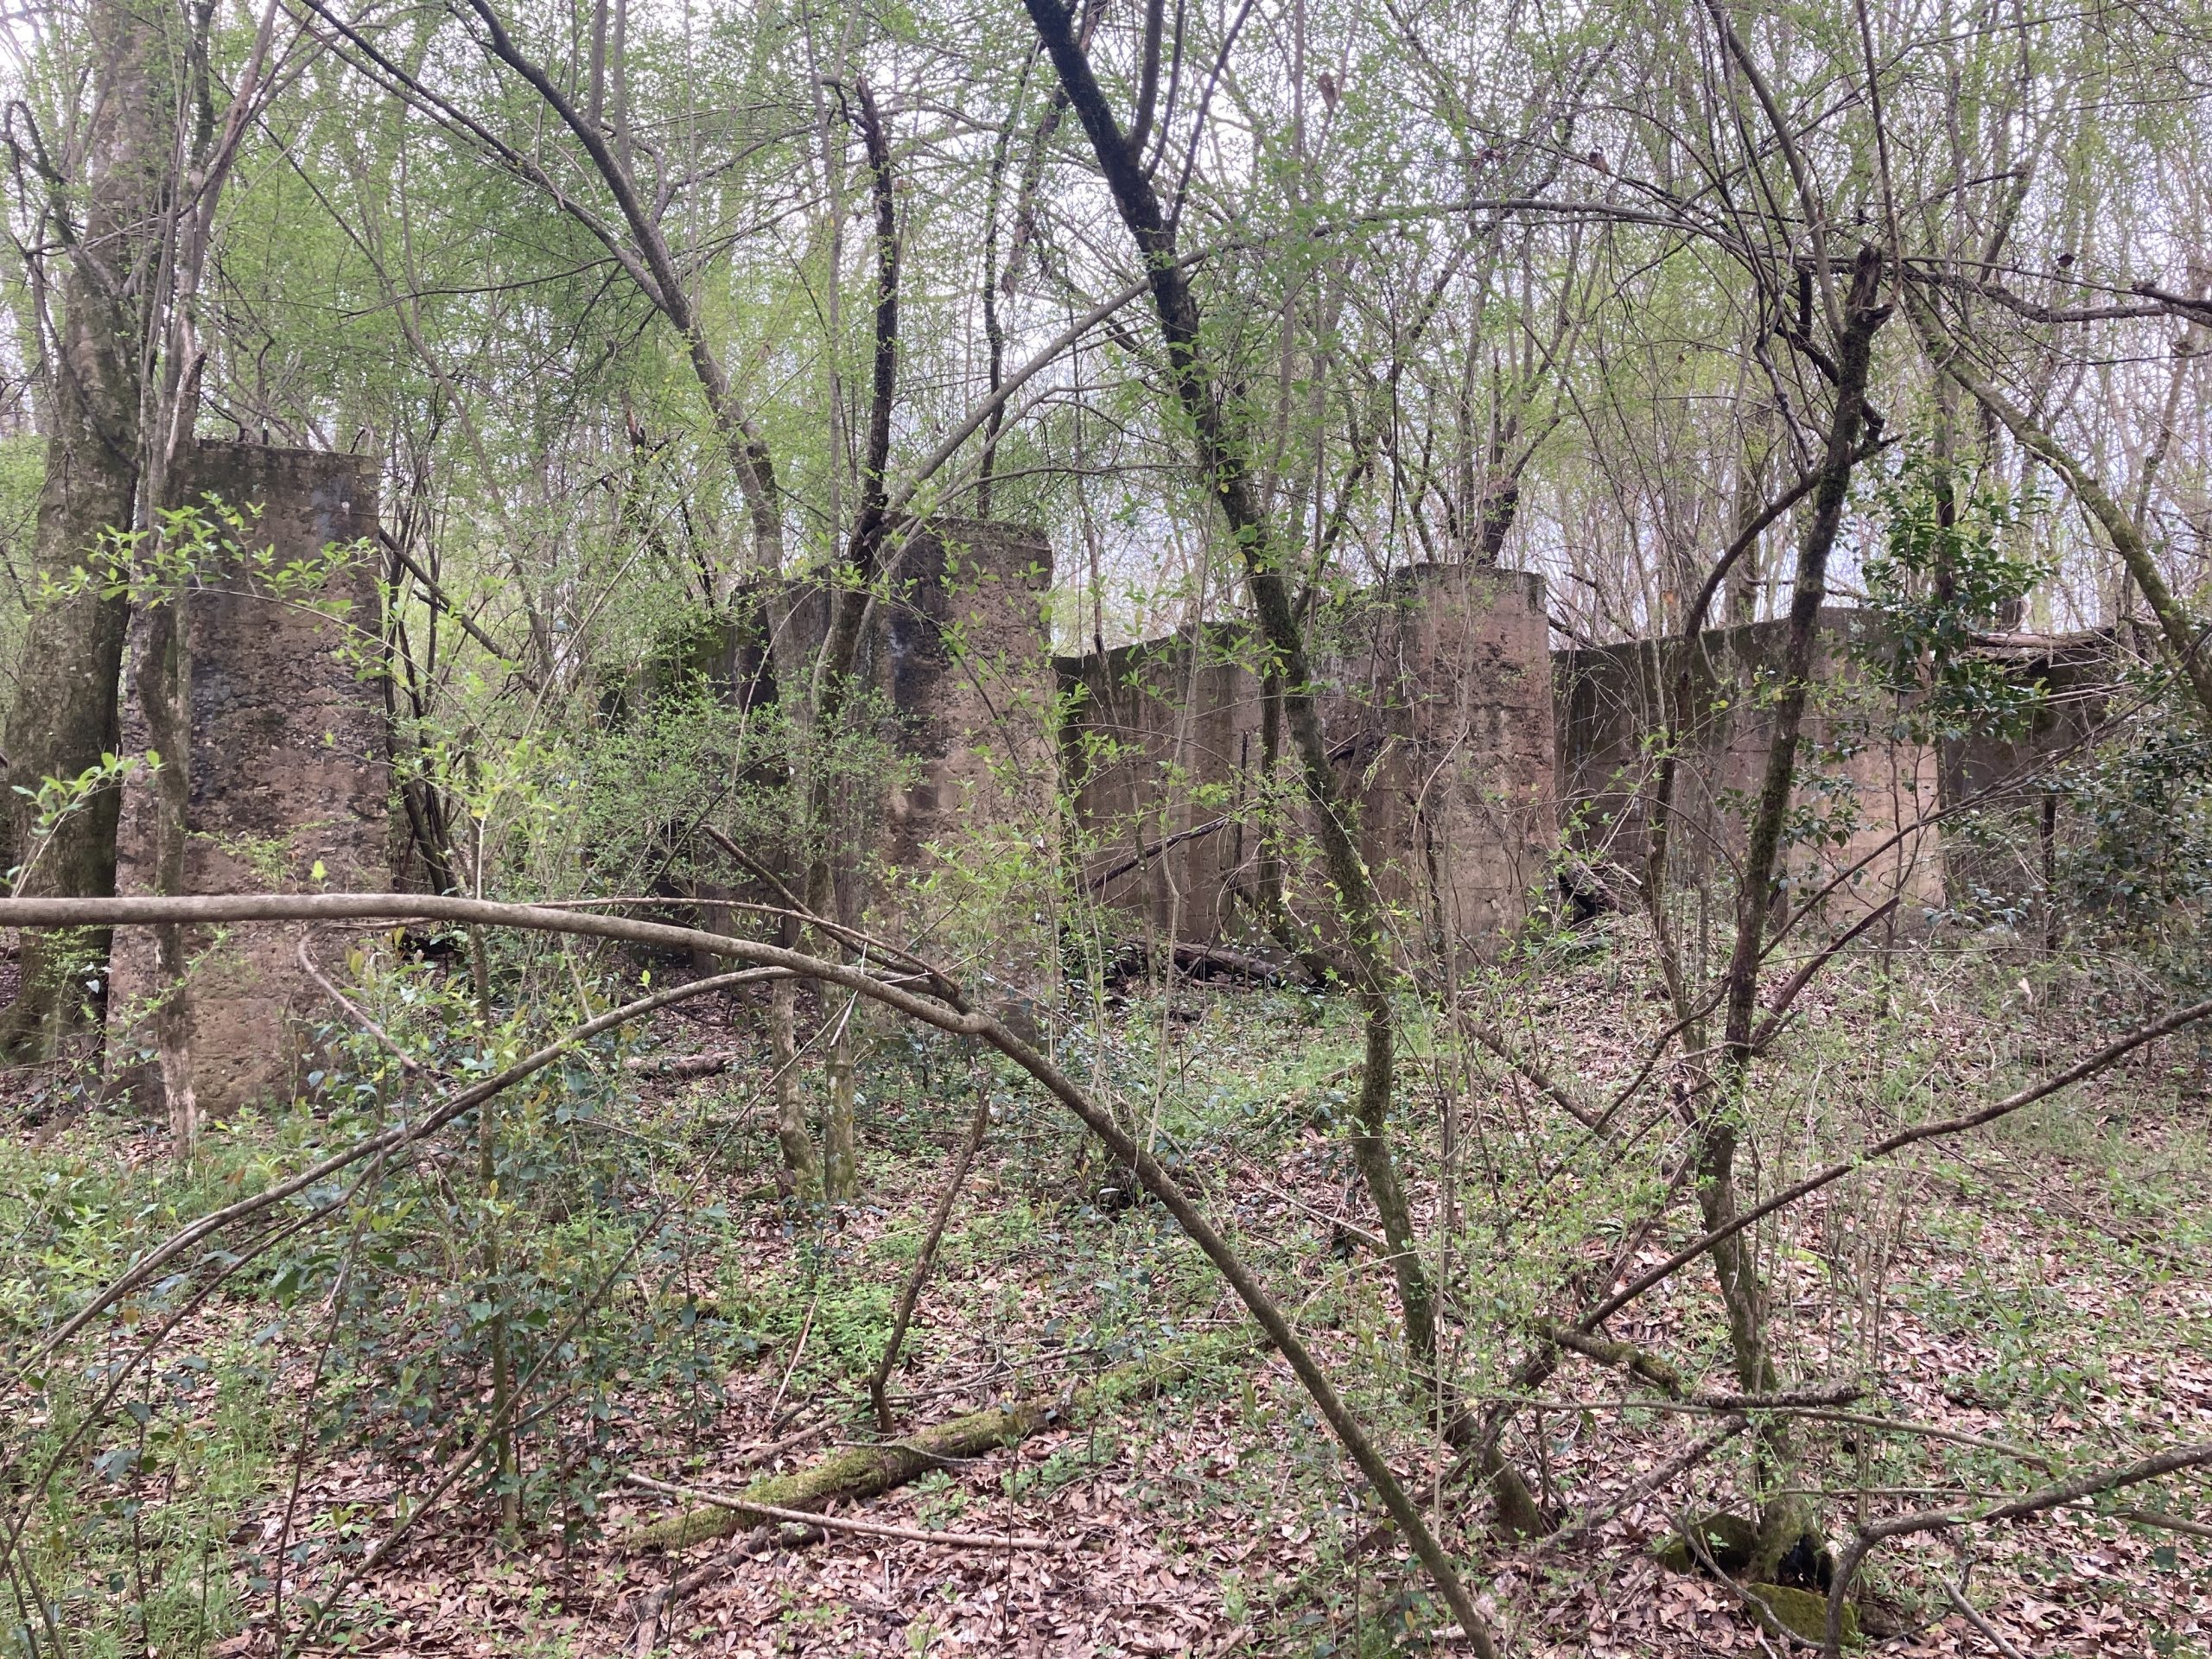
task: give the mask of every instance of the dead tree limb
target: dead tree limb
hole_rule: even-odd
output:
[[[1685,1398],[1688,1390],[1681,1373],[1672,1364],[1630,1343],[1597,1336],[1552,1319],[1540,1318],[1532,1322],[1532,1328],[1543,1338],[1604,1365],[1625,1370],[1672,1398]]]
[[[1022,1534],[987,1535],[923,1529],[864,1521],[772,1504],[760,1498],[663,1482],[631,1473],[624,1478],[626,1484],[668,1497],[683,1498],[731,1511],[741,1519],[756,1516],[770,1521],[798,1522],[831,1532],[842,1531],[856,1535],[963,1548],[1002,1548],[1064,1553],[1070,1546],[1065,1541]]]
[[[677,1549],[736,1533],[781,1512],[816,1519],[810,1513],[832,1502],[849,1502],[879,1496],[947,1465],[1016,1445],[1052,1425],[1080,1426],[1125,1402],[1172,1386],[1221,1351],[1217,1344],[1189,1344],[1165,1355],[1112,1368],[1078,1386],[965,1414],[897,1440],[848,1447],[795,1472],[758,1479],[736,1494],[671,1493],[691,1498],[694,1506],[632,1532],[625,1541],[630,1549]]]
[[[1608,1520],[1669,1486],[1675,1480],[1702,1464],[1750,1427],[1750,1417],[1739,1414],[1722,1418],[1716,1429],[1660,1465],[1620,1496],[1544,1540],[1541,1547],[1548,1549],[1567,1547],[1592,1535]]]

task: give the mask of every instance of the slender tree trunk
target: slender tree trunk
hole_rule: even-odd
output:
[[[893,166],[887,132],[864,77],[855,82],[853,115],[868,156],[874,207],[878,269],[869,428],[859,506],[849,543],[846,579],[830,590],[828,630],[815,668],[809,708],[817,732],[808,790],[810,819],[819,840],[807,874],[805,900],[815,914],[854,923],[859,906],[839,901],[857,896],[844,892],[826,834],[836,782],[823,746],[833,747],[849,699],[866,620],[893,528],[887,512],[887,473],[897,385],[900,256]],[[830,1200],[858,1196],[852,1016],[847,1015],[834,1035],[828,1064],[831,1092],[824,1116],[823,1192]],[[833,956],[841,947],[824,938],[815,942],[816,950]]]
[[[1281,677],[1283,721],[1299,760],[1328,878],[1338,895],[1352,988],[1364,1014],[1363,1065],[1351,1146],[1382,1227],[1402,1305],[1408,1344],[1418,1366],[1433,1371],[1436,1355],[1433,1300],[1389,1142],[1389,1121],[1394,1092],[1395,1012],[1381,905],[1354,837],[1352,807],[1336,785],[1316,709],[1305,641],[1269,523],[1260,502],[1237,416],[1242,391],[1220,380],[1205,353],[1199,308],[1176,253],[1175,236],[1138,155],[1122,132],[1059,0],[1025,0],[1026,8],[1087,135],[1118,210],[1150,272],[1154,301],[1179,410],[1188,425],[1207,490],[1221,505],[1243,567],[1246,586],[1271,660],[1268,668]]]
[[[1763,431],[1745,433],[1738,460],[1734,519],[1734,533],[1743,535],[1759,515],[1765,494],[1765,477],[1773,458],[1775,442],[1769,412],[1762,406],[1755,416]],[[1756,543],[1738,556],[1728,575],[1723,614],[1726,626],[1739,626],[1757,620],[1761,571]],[[1764,446],[1757,445],[1757,438],[1765,438]]]
[[[184,894],[190,788],[190,708],[189,582],[146,605],[134,624],[134,686],[150,747],[162,760],[151,783],[152,890],[162,896]],[[179,1158],[189,1160],[196,1149],[200,1128],[192,1073],[192,1018],[186,929],[172,923],[154,929],[156,983],[159,1002],[152,1015],[160,1084],[170,1124],[173,1149]]]
[[[142,386],[148,323],[146,310],[168,175],[172,78],[159,14],[137,0],[95,0],[89,32],[98,47],[83,219],[73,226],[52,345],[50,416],[33,553],[39,575],[60,582],[82,564],[103,532],[132,525],[142,460]],[[5,728],[9,784],[29,791],[48,778],[75,779],[119,747],[118,682],[129,616],[128,600],[80,589],[33,610],[21,659],[38,670],[21,676]],[[81,1020],[88,986],[105,983],[105,934],[26,933],[22,948],[22,988],[0,1036],[14,1058],[45,1058]],[[5,798],[7,842],[15,862],[31,861],[17,885],[25,894],[98,896],[113,892],[119,798],[105,790],[74,810],[35,849],[33,806],[12,789]]]
[[[519,1523],[518,1445],[512,1419],[513,1371],[510,1328],[501,1305],[504,1296],[499,1217],[497,1100],[486,1099],[478,1109],[478,1173],[483,1229],[481,1255],[486,1297],[493,1306],[488,1328],[493,1421],[499,1425],[494,1455],[500,1486],[499,1506],[502,1530],[512,1536]],[[486,947],[481,928],[469,929],[472,984],[480,1025],[481,1052],[488,1062],[493,1024]]]
[[[1857,259],[1838,348],[1836,402],[1810,518],[1799,548],[1781,677],[1761,792],[1753,816],[1742,869],[1733,949],[1726,971],[1723,1054],[1717,1092],[1700,1121],[1696,1157],[1699,1204],[1708,1232],[1727,1226],[1739,1212],[1734,1179],[1740,1120],[1751,1065],[1761,957],[1783,854],[1782,836],[1794,785],[1796,762],[1808,700],[1827,563],[1839,531],[1865,422],[1872,340],[1890,309],[1878,302],[1882,261],[1870,247]],[[1777,1378],[1768,1335],[1768,1296],[1745,1233],[1734,1233],[1715,1245],[1712,1253],[1729,1326],[1732,1357],[1740,1389],[1750,1394],[1771,1393]],[[1776,1495],[1763,1506],[1751,1575],[1770,1580],[1783,1554],[1813,1525],[1809,1506],[1803,1497]],[[1786,1419],[1762,1428],[1761,1445],[1770,1481],[1785,1486],[1796,1459]]]
[[[775,1133],[785,1165],[798,1194],[803,1198],[818,1197],[821,1190],[821,1168],[805,1116],[798,1066],[797,1024],[798,983],[793,980],[782,980],[771,986],[769,1028],[774,1063]],[[796,923],[787,916],[779,942],[786,949],[796,948],[798,941]]]

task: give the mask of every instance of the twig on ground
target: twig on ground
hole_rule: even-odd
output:
[[[1612,1501],[1586,1515],[1583,1520],[1536,1541],[1538,1549],[1550,1549],[1576,1543],[1593,1534],[1605,1522],[1653,1495],[1700,1465],[1749,1427],[1749,1417],[1739,1414],[1723,1419],[1716,1432],[1695,1442],[1662,1465]]]
[[[2130,1507],[2109,1512],[2115,1517],[2150,1527],[2174,1531],[2196,1537],[2212,1539],[2212,1524],[2139,1508]]]
[[[1985,1618],[1956,1587],[1946,1580],[1939,1580],[1946,1596],[1956,1610],[2007,1659],[2026,1659],[2025,1656]]]
[[[639,1474],[625,1475],[625,1483],[661,1495],[732,1510],[742,1516],[755,1516],[869,1536],[957,1548],[1009,1548],[1065,1554],[1073,1547],[1066,1541],[1012,1533],[992,1535],[926,1530],[760,1503],[734,1494],[658,1481]]]
[[[974,1160],[989,1128],[990,1107],[988,1090],[980,1092],[965,1137],[935,1207],[923,1244],[900,1290],[895,1307],[892,1328],[868,1385],[880,1431],[888,1437],[895,1428],[886,1393],[889,1376],[897,1361],[922,1287],[926,1281],[951,1213]]]
[[[648,1659],[659,1638],[663,1619],[676,1603],[719,1577],[734,1564],[757,1553],[766,1543],[771,1529],[764,1524],[734,1542],[729,1548],[716,1553],[707,1561],[672,1580],[668,1585],[645,1597],[639,1608],[632,1642],[638,1659]]]

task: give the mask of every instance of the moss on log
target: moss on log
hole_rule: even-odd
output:
[[[1804,1589],[1756,1581],[1745,1586],[1757,1621],[1771,1634],[1793,1637],[1817,1646],[1826,1641],[1827,1597]],[[1855,1608],[1847,1600],[1843,1610],[1841,1637],[1847,1646],[1858,1646],[1862,1637]]]
[[[909,1482],[934,1468],[1014,1445],[1056,1423],[1074,1426],[1087,1422],[1125,1402],[1173,1385],[1211,1363],[1222,1363],[1244,1351],[1249,1344],[1207,1342],[1184,1345],[1166,1353],[1106,1370],[1071,1389],[969,1414],[894,1440],[849,1447],[792,1473],[755,1480],[735,1497],[788,1510],[820,1510],[834,1501],[873,1497]],[[736,1533],[771,1519],[739,1505],[702,1505],[637,1529],[626,1541],[629,1549],[677,1549]]]

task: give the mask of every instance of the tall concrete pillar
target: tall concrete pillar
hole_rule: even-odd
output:
[[[250,559],[200,572],[188,604],[191,719],[186,888],[193,893],[382,889],[390,887],[389,769],[384,697],[372,671],[378,660],[379,600],[374,562],[357,556],[310,592],[279,594]],[[203,1112],[215,1117],[264,1099],[289,1100],[303,1070],[310,1027],[334,1012],[297,962],[298,928],[259,925],[198,931],[189,942],[188,1007],[194,1091]],[[233,507],[254,509],[246,550],[268,549],[276,567],[374,536],[378,472],[370,458],[241,444],[202,442],[179,461],[173,493],[178,503],[200,504],[211,494]],[[126,1071],[150,1042],[145,1015],[156,991],[150,933],[126,929],[115,938],[109,1001],[111,1064]],[[153,786],[136,779],[125,787],[118,841],[118,892],[141,894],[151,889]],[[143,753],[147,725],[134,700],[124,707],[124,753]],[[324,943],[326,957],[342,955],[342,944]]]

